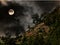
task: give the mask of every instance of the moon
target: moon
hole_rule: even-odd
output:
[[[8,11],[9,15],[14,15],[14,11],[15,10],[11,9]]]

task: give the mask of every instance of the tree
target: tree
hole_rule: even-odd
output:
[[[41,19],[40,19],[38,14],[36,14],[32,16],[33,19],[33,23],[36,24],[40,23]]]

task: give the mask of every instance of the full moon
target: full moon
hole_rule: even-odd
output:
[[[14,13],[14,11],[15,10],[11,9],[8,11],[9,15],[13,15]]]

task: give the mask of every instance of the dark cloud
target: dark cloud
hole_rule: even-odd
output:
[[[50,11],[55,7],[57,6],[57,2],[51,1],[52,2],[48,1],[43,1],[39,2],[36,2],[39,7],[45,12],[49,12]]]
[[[19,33],[23,31],[24,31],[24,29],[20,24],[20,19],[17,19],[17,18],[25,15],[23,13],[24,7],[19,4],[10,2],[7,2],[8,5],[1,5],[0,8],[0,21],[1,25],[0,26],[3,26],[0,28],[3,28],[2,32],[3,30],[4,34],[6,32],[10,32],[11,34],[11,32],[15,33],[19,32]],[[14,15],[10,16],[8,13],[8,12],[11,8],[12,9],[15,11]]]

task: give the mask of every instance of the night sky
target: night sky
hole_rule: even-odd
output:
[[[55,7],[59,6],[59,1],[45,1],[47,0],[41,1],[42,0],[38,1],[20,1],[22,0],[19,1],[15,0],[17,1],[4,2],[8,5],[5,5],[0,2],[0,36],[4,36],[7,32],[8,33],[12,35],[18,34],[26,31],[27,30],[29,29],[27,28],[29,24],[31,27],[34,26],[32,17],[31,16],[37,13],[39,15],[40,15],[45,12],[49,12],[53,10]],[[8,13],[9,9],[13,9],[15,11],[14,15],[10,16]]]

